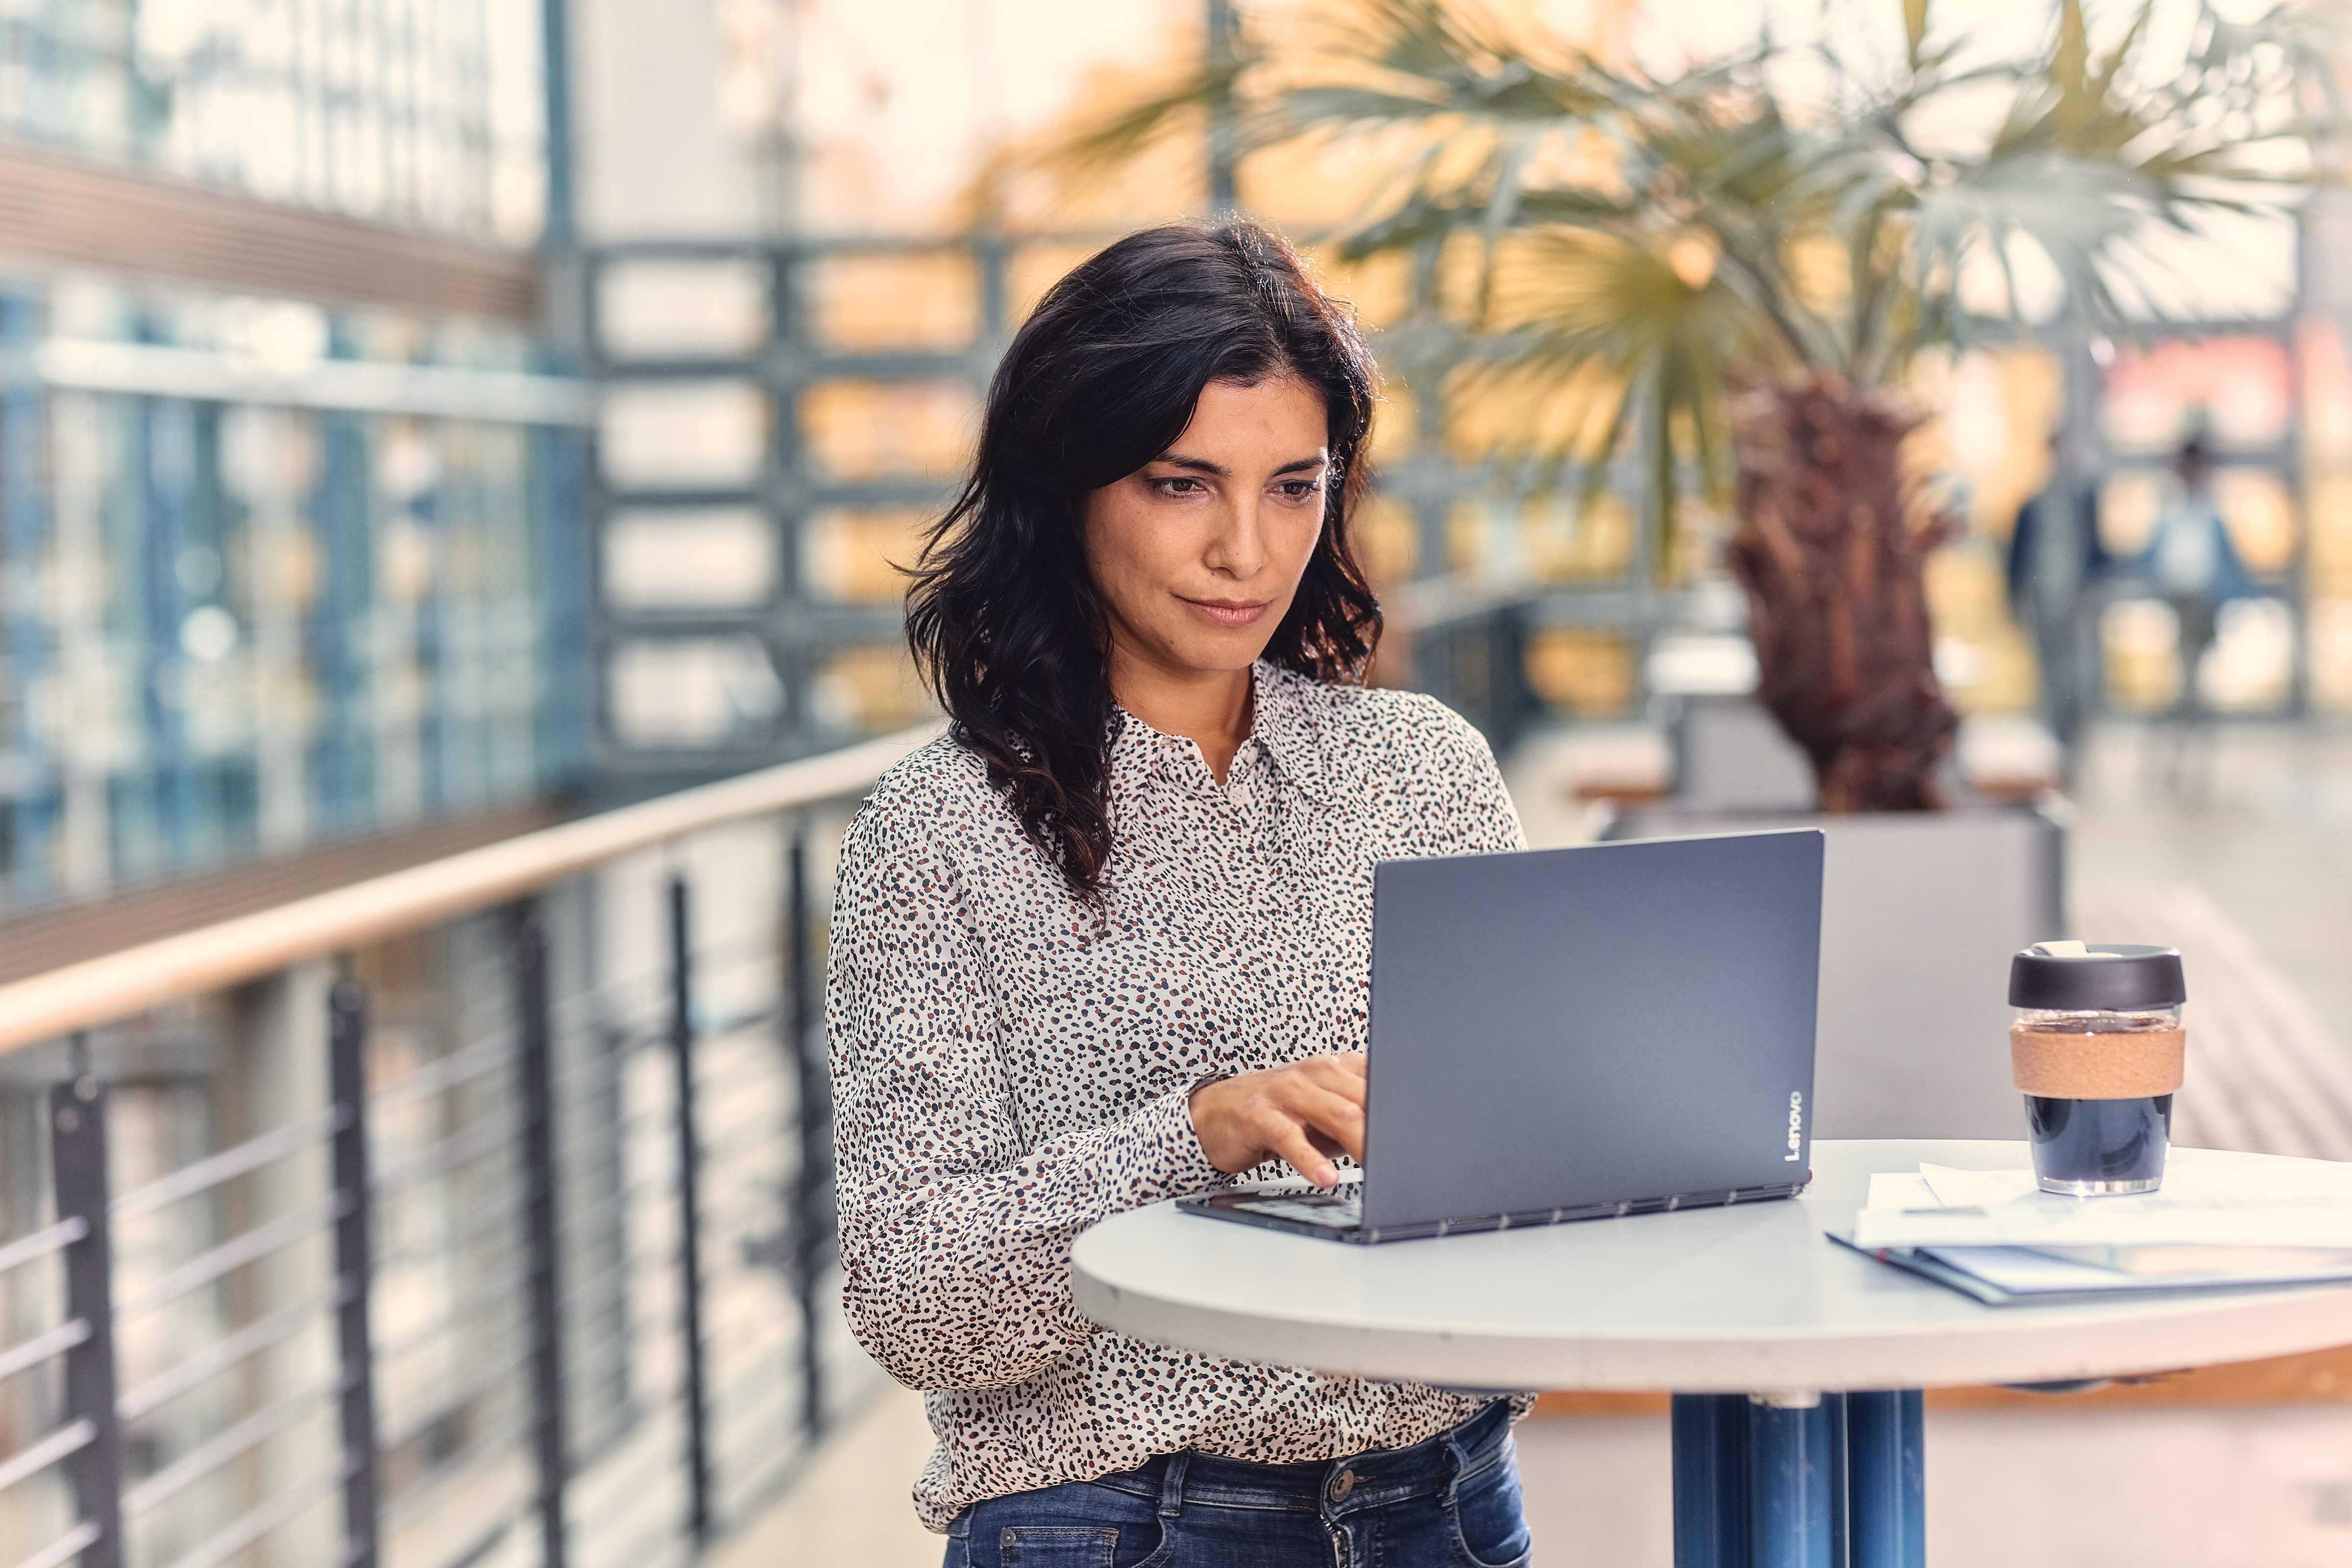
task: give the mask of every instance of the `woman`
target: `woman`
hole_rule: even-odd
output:
[[[948,1564],[1291,1564],[1381,1562],[1518,1563],[1528,1552],[1507,1429],[1525,1403],[1221,1361],[1099,1331],[1075,1310],[1068,1254],[1076,1232],[1107,1215],[1285,1166],[1326,1187],[1361,1149],[1372,865],[1380,858],[1520,848],[1520,829],[1488,750],[1467,724],[1429,698],[1357,685],[1379,634],[1380,612],[1349,547],[1376,388],[1360,332],[1281,241],[1248,222],[1138,233],[1084,263],[1045,295],[994,375],[971,479],[926,543],[908,603],[913,652],[954,725],[882,778],[846,836],[837,886],[829,985],[846,1309],[861,1344],[925,1398],[940,1446],[914,1489],[923,1522],[950,1535]]]

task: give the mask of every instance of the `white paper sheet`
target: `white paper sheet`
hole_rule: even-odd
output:
[[[1998,1205],[2032,1194],[2039,1190],[2035,1173],[2030,1169],[1983,1171],[1964,1170],[1921,1163],[1918,1173],[1941,1206],[1948,1208]]]
[[[2158,1193],[2077,1199],[2034,1191],[2030,1171],[1964,1172],[1927,1165],[1898,1181],[1874,1176],[1869,1205],[1857,1214],[1854,1239],[1859,1246],[2138,1245],[2183,1244],[2352,1247],[2352,1163],[2234,1162],[2175,1165]]]
[[[1937,1209],[1944,1206],[1923,1175],[1916,1172],[1873,1173],[1866,1206],[1872,1210]]]

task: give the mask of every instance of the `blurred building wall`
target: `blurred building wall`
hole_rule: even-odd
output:
[[[982,385],[1031,299],[1069,265],[1126,226],[1202,209],[1205,166],[1180,155],[1170,182],[1128,187],[1118,213],[1046,211],[998,190],[1007,153],[1111,79],[1198,59],[1202,13],[1196,0],[1101,7],[1055,0],[729,0],[671,9],[632,0],[582,0],[573,7],[582,228],[587,267],[580,331],[602,392],[592,513],[597,576],[595,774],[605,796],[642,794],[905,725],[929,710],[902,650],[899,574],[968,458]]]

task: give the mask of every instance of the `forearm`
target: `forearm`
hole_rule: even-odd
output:
[[[871,1170],[842,1196],[845,1304],[858,1342],[900,1382],[918,1388],[978,1388],[1019,1383],[1055,1363],[1094,1331],[1074,1304],[1069,1262],[1071,1246],[1080,1229],[1109,1215],[1221,1183],[1191,1128],[1184,1089],[1164,1095],[1119,1122],[1046,1141],[1003,1169],[968,1174]]]

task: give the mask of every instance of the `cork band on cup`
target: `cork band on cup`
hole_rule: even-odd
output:
[[[2101,1033],[2037,1031],[2018,1025],[2011,1032],[2013,1079],[2019,1090],[2036,1097],[2079,1100],[2117,1100],[2168,1095],[2179,1089],[2184,1077],[2186,1030],[2180,1027]]]

